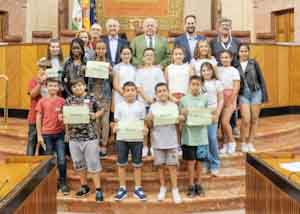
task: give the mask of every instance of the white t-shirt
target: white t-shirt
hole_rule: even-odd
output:
[[[208,107],[211,108],[217,108],[218,102],[218,93],[223,91],[223,86],[221,82],[222,81],[216,80],[206,80],[204,83],[204,88],[208,97]]]
[[[213,66],[217,66],[218,63],[217,62],[215,58],[215,57],[212,56],[211,59],[196,59],[198,60],[192,59],[191,64],[195,71],[195,74],[199,76],[201,76],[201,67],[204,62],[208,62],[212,64]]]
[[[244,73],[246,70],[246,68],[248,64],[248,60],[240,63],[243,71]]]
[[[160,67],[156,66],[152,66],[154,67],[146,68],[142,68],[137,70],[136,77],[136,82],[137,86],[142,88],[146,96],[153,98],[155,97],[155,88],[156,84],[163,82],[165,82],[165,79],[162,71]],[[146,106],[148,106],[142,97],[139,96],[139,100],[145,103]]]
[[[177,148],[178,146],[178,142],[176,129],[176,125],[175,124],[173,125],[157,126],[153,128],[151,133],[152,145],[154,149],[170,149]],[[173,106],[176,108],[178,108],[176,104],[171,102],[164,103],[158,102],[156,102],[151,105],[150,110],[152,113],[163,106],[167,105],[168,106]]]
[[[190,65],[185,63],[186,64],[179,65],[171,64],[167,67],[168,75],[168,84],[169,90],[171,94],[176,93],[178,93],[187,94],[188,90],[189,81],[190,75],[189,71],[190,69]]]
[[[113,69],[114,74],[119,76],[119,83],[120,87],[122,87],[124,83],[128,82],[129,81],[135,82],[136,78],[136,69],[133,65],[129,64],[120,63],[116,65],[115,65]],[[123,100],[123,97],[116,91],[114,91],[114,97],[115,105]]]
[[[218,77],[221,82],[222,82],[224,89],[233,89],[233,84],[235,80],[240,80],[240,76],[239,71],[235,68],[231,66],[229,67],[218,67]]]

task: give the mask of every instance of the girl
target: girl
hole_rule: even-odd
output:
[[[220,53],[220,58],[222,66],[218,68],[218,76],[220,80],[223,84],[224,90],[223,95],[224,93],[224,106],[221,117],[221,124],[224,136],[224,143],[223,147],[220,151],[221,154],[231,154],[235,153],[236,149],[236,144],[233,137],[232,130],[230,123],[230,119],[232,115],[236,108],[237,97],[239,92],[240,84],[240,78],[239,71],[235,68],[231,66],[232,58],[232,52],[225,50]]]
[[[155,97],[155,85],[161,82],[165,82],[164,76],[162,71],[160,67],[154,65],[155,55],[154,49],[152,48],[146,48],[144,51],[143,55],[143,59],[144,63],[143,67],[137,70],[136,77],[136,83],[138,87],[139,95],[139,99],[145,104],[147,113],[149,109],[151,104],[154,103]],[[149,152],[148,143],[148,135],[145,139],[144,143],[143,152],[143,157],[147,156]]]
[[[75,79],[82,78],[86,77],[85,76],[86,61],[84,55],[85,57],[84,43],[81,39],[77,38],[76,38],[71,41],[70,50],[70,55],[69,59],[65,62],[63,69],[62,77],[64,92],[63,94],[65,98],[71,95],[71,91],[70,82]]]
[[[221,81],[219,81],[216,75],[216,71],[214,66],[208,62],[203,62],[201,69],[201,78],[204,85],[204,90],[207,94],[208,98],[208,107],[214,109],[216,112],[216,123],[212,123],[212,124],[208,126],[208,130],[209,148],[210,153],[209,162],[207,168],[211,173],[212,175],[217,176],[219,172],[220,164],[219,154],[218,141],[217,136],[218,122],[217,122],[222,111],[224,101],[223,98],[223,87]]]
[[[210,62],[213,66],[217,66],[217,62],[214,56],[211,55],[211,49],[208,40],[201,40],[197,42],[196,47],[194,53],[194,57],[191,62],[191,64],[196,75],[200,75],[201,73],[201,65],[205,62]]]
[[[170,93],[170,97],[175,103],[179,104],[181,97],[182,97],[187,94],[188,90],[189,80],[190,76],[192,76],[193,72],[192,67],[188,64],[184,63],[185,52],[184,52],[183,48],[179,47],[175,47],[172,52],[172,64],[171,64],[166,68],[165,73],[165,78],[168,84],[169,89]]]
[[[82,30],[78,32],[77,37],[78,38],[82,39],[84,41],[85,57],[87,61],[88,61],[94,58],[95,57],[95,53],[93,49],[90,44],[91,38],[90,34],[86,31],[84,30]]]
[[[60,42],[58,39],[51,39],[48,44],[47,51],[47,60],[49,60],[51,64],[51,67],[54,68],[59,69],[57,70],[62,70],[63,65],[64,61],[63,53],[62,50]]]
[[[104,108],[104,113],[101,118],[97,121],[98,135],[99,138],[102,137],[100,152],[100,155],[103,157],[107,155],[107,147],[109,136],[109,121],[111,104],[112,96],[112,90],[111,86],[112,78],[112,68],[110,67],[110,71],[109,79],[98,79],[90,78],[89,81],[88,86],[89,92],[94,94],[96,97],[97,101],[98,101],[103,104]],[[105,62],[109,62],[106,58],[106,54],[107,50],[106,44],[102,41],[98,41],[96,44],[96,50],[95,61]]]
[[[113,78],[114,98],[114,104],[117,105],[123,100],[123,84],[128,81],[135,82],[136,76],[136,68],[131,64],[132,58],[132,50],[131,48],[127,46],[128,47],[124,46],[120,51],[120,54],[121,62],[115,66],[114,67]]]
[[[268,101],[268,96],[264,78],[261,71],[260,67],[257,62],[253,59],[249,59],[249,53],[250,49],[247,44],[241,44],[238,49],[239,61],[238,69],[240,73],[241,79],[241,86],[239,96],[240,110],[242,118],[241,129],[241,148],[242,152],[255,152],[255,147],[254,149],[253,143],[256,131],[260,110],[261,104]]]

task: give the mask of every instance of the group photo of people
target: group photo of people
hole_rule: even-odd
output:
[[[101,25],[93,24],[90,31],[80,30],[70,44],[69,56],[64,56],[60,41],[53,37],[48,44],[47,55],[37,61],[37,76],[29,82],[28,91],[31,101],[28,116],[28,134],[27,155],[56,155],[58,172],[58,190],[64,195],[68,195],[70,190],[67,180],[67,160],[71,158],[74,169],[80,178],[80,187],[76,192],[76,197],[84,197],[91,193],[92,189],[88,184],[88,177],[92,178],[96,190],[94,194],[96,202],[102,202],[106,200],[102,186],[107,184],[101,182],[102,160],[111,155],[116,155],[116,167],[118,174],[119,188],[115,191],[114,200],[120,201],[132,195],[139,200],[147,201],[147,193],[143,188],[143,160],[151,158],[158,171],[160,187],[157,197],[157,201],[164,201],[167,196],[167,179],[170,178],[172,201],[177,204],[182,203],[183,193],[191,198],[204,196],[206,191],[202,183],[202,178],[205,173],[216,178],[221,170],[221,156],[233,156],[238,152],[255,152],[255,138],[262,104],[268,101],[268,93],[262,70],[257,61],[251,57],[251,46],[232,36],[232,20],[222,17],[218,22],[217,37],[210,40],[197,34],[197,23],[196,16],[191,14],[184,17],[184,33],[171,42],[159,35],[159,24],[155,18],[149,17],[144,19],[142,25],[142,33],[130,41],[120,31],[120,24],[117,19],[111,18]],[[188,175],[185,191],[178,191],[178,164],[186,164]],[[133,166],[134,189],[129,189],[126,184],[129,166]]]

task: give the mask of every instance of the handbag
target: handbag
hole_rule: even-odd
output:
[[[197,159],[202,161],[207,160],[208,160],[208,145],[199,145],[198,147],[197,145],[196,155]]]

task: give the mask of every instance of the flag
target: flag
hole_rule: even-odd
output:
[[[77,31],[82,29],[82,9],[80,4],[80,0],[74,0],[73,3],[72,20],[72,30],[73,30]]]
[[[91,26],[90,19],[90,0],[81,0],[82,13],[83,23],[83,28],[88,31],[89,31]]]
[[[90,23],[92,26],[95,22],[96,24],[96,0],[90,0]]]

